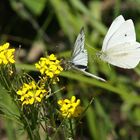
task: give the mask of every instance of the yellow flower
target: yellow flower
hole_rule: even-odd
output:
[[[52,79],[52,78],[56,77],[55,78],[59,75],[62,70],[63,72],[63,69],[60,65],[60,61],[58,60],[57,59],[55,55],[53,54],[52,54],[46,58],[42,57],[39,62],[35,64],[36,68],[39,70],[42,75]]]
[[[57,60],[56,56],[53,54],[52,53],[49,57],[50,60]]]
[[[75,96],[73,96],[72,95],[71,100],[67,99],[62,100],[64,99],[58,100],[58,104],[60,105],[60,111],[62,116],[67,118],[78,117],[80,116],[83,111],[82,105],[81,107],[80,104],[80,99],[77,99],[77,101]]]
[[[20,89],[20,90],[17,91],[17,93],[20,97],[20,99],[22,103],[22,105],[27,104],[25,105],[29,104],[33,104],[39,102],[41,102],[42,98],[47,94],[47,92],[44,88],[44,84],[42,87],[39,87],[35,82],[35,81],[30,82],[29,84],[25,83],[23,85]]]
[[[15,63],[14,56],[15,49],[9,49],[9,45],[11,45],[9,43],[5,43],[5,44],[0,46],[0,64],[2,64],[6,65],[11,63]]]

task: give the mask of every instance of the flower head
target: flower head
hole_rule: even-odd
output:
[[[27,104],[25,105],[31,104],[38,103],[36,102],[41,102],[42,98],[47,94],[47,92],[44,88],[44,84],[42,87],[39,87],[35,82],[35,81],[30,82],[29,84],[25,83],[23,85],[20,89],[20,90],[17,91],[17,93],[20,97],[20,99],[22,103],[22,105]]]
[[[80,99],[77,99],[77,101],[75,96],[72,96],[70,100],[68,99],[66,99],[62,100],[64,99],[58,100],[58,104],[60,105],[60,111],[62,116],[68,118],[75,117],[79,117],[80,115],[83,111],[82,105],[81,107],[80,105]]]
[[[60,61],[58,60],[57,59],[55,55],[53,54],[52,54],[46,58],[42,57],[39,62],[35,64],[36,68],[39,70],[42,75],[52,79],[52,78],[57,77],[57,74],[58,76],[63,69],[60,65]]]
[[[14,56],[15,49],[9,49],[9,45],[11,45],[9,43],[5,43],[5,44],[0,46],[0,66],[2,64],[6,65],[11,63],[15,63]]]

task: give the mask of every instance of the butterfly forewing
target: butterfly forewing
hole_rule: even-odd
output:
[[[119,28],[122,24],[122,23],[126,22],[125,21],[122,15],[119,16],[114,20],[109,29],[104,39],[103,44],[102,51],[105,51],[107,48],[107,43],[112,35],[116,32],[117,28],[118,30]]]
[[[119,45],[125,43],[132,42],[136,42],[136,37],[135,32],[134,25],[132,21],[133,20],[128,20],[123,23],[122,24],[119,28],[109,39],[107,43],[107,46],[105,51],[109,49],[115,47],[113,46]]]
[[[83,28],[82,28],[77,38],[75,43],[74,48],[72,55],[72,60],[71,60],[74,65],[76,66],[77,65],[81,65],[87,67],[88,59],[87,52],[84,47],[85,37]]]

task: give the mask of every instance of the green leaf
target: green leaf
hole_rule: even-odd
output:
[[[60,25],[63,30],[63,31],[69,38],[71,42],[73,42],[75,33],[77,32],[77,34],[80,30],[80,29],[83,25],[83,20],[81,20],[81,17],[80,19],[78,15],[77,17],[75,13],[74,15],[72,10],[66,1],[61,0],[57,1],[59,0],[51,0],[50,2],[53,8],[58,19]]]
[[[7,92],[3,87],[2,88],[0,84],[0,110],[2,111],[6,118],[8,118],[16,121],[16,122],[20,120],[18,120],[20,115],[20,114],[18,109],[16,105],[13,101],[13,100]]]
[[[29,7],[29,9],[34,15],[39,16],[41,14],[45,7],[46,1],[47,0],[22,0],[22,1],[25,5],[25,7],[26,5],[28,9]]]

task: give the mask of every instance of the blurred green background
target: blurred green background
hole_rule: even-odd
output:
[[[83,119],[77,129],[77,140],[140,140],[140,64],[134,69],[130,70],[122,69],[109,65],[103,62],[96,57],[95,50],[101,50],[103,40],[108,28],[116,16],[122,14],[125,19],[133,19],[135,26],[138,41],[140,41],[140,0],[1,0],[0,5],[0,42],[1,44],[7,41],[14,47],[16,48],[16,59],[18,68],[23,68],[27,71],[31,71],[34,70],[33,65],[39,58],[45,54],[49,54],[54,53],[60,58],[70,59],[75,40],[82,26],[85,28],[86,42],[85,46],[89,54],[89,66],[88,71],[107,79],[107,82],[101,82],[86,76],[79,74],[79,72],[67,71],[63,72],[60,77],[60,81],[57,86],[54,87],[54,90],[64,86],[65,90],[59,93],[58,97],[70,97],[71,95],[75,95],[82,100],[82,104],[86,107],[94,96],[94,100],[92,104],[88,109]],[[0,96],[0,140],[25,140],[20,124],[17,123],[13,117],[17,112],[8,95],[1,87]],[[31,72],[32,76],[37,77],[36,72]],[[2,107],[5,107],[7,111],[3,111]],[[13,116],[9,116],[12,111]]]

